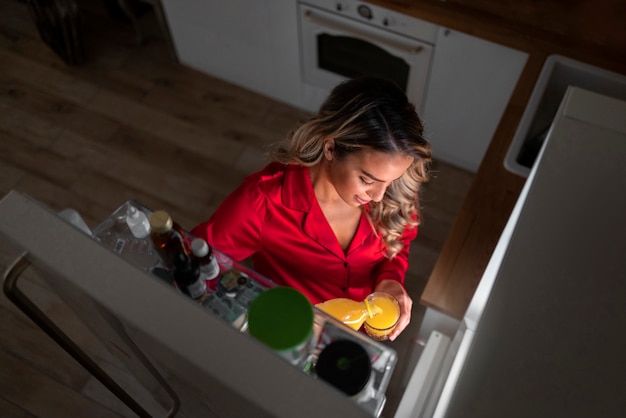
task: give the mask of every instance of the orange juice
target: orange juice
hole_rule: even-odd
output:
[[[355,330],[359,329],[368,316],[367,309],[362,302],[356,301],[346,298],[335,298],[315,305],[316,307]]]
[[[400,308],[398,302],[392,295],[381,292],[376,292],[368,297],[378,313],[370,318],[365,318],[365,331],[372,337],[379,340],[383,340],[387,339],[389,334],[393,331],[400,317]]]

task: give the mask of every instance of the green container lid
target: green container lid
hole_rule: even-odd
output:
[[[248,333],[277,352],[285,352],[297,348],[307,342],[313,332],[314,311],[310,302],[302,293],[295,289],[288,287],[276,287],[267,290],[260,294],[252,303],[248,312]]]

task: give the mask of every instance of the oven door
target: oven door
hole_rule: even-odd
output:
[[[302,49],[302,68],[304,83],[324,89],[328,92],[339,83],[347,79],[363,75],[384,77],[395,81],[405,92],[417,109],[421,110],[431,61],[432,45],[348,18],[304,5],[299,5]]]

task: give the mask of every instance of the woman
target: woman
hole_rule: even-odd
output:
[[[393,294],[400,302],[401,314],[398,326],[389,339],[394,340],[410,321],[412,302],[403,285],[408,263],[409,242],[416,237],[419,218],[418,192],[422,183],[428,180],[427,166],[430,161],[430,146],[423,136],[422,122],[402,91],[391,82],[376,78],[360,78],[347,81],[335,87],[316,115],[296,129],[273,153],[273,161],[262,170],[249,176],[220,206],[208,221],[197,226],[191,233],[204,238],[216,248],[238,260],[251,257],[256,271],[282,285],[293,287],[303,292],[314,305],[332,298],[345,297],[360,301],[375,290]]]

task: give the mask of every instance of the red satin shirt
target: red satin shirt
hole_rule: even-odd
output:
[[[256,271],[278,284],[293,287],[304,293],[313,304],[334,298],[345,297],[360,301],[370,294],[380,280],[391,279],[403,284],[408,264],[408,254],[410,242],[417,235],[417,228],[407,229],[403,236],[405,248],[392,260],[385,258],[382,251],[382,241],[374,233],[366,216],[362,215],[357,231],[346,252],[341,247],[322,211],[315,196],[308,168],[297,165],[285,165],[278,163],[271,163],[262,170],[247,177],[237,189],[225,199],[208,221],[197,226],[191,231],[193,235],[204,238],[213,246],[236,260],[243,260],[251,256]]]

